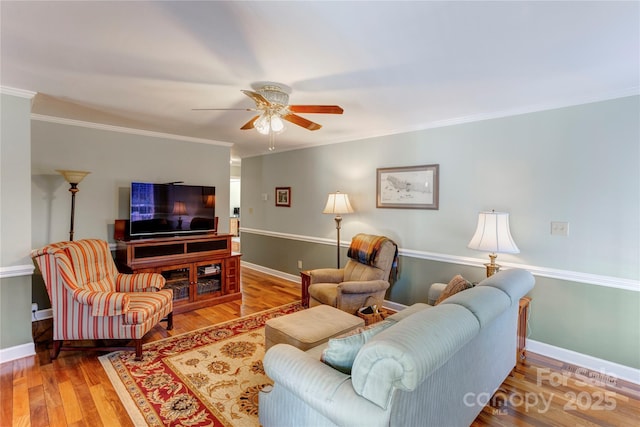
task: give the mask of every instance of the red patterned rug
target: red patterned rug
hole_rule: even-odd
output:
[[[264,373],[262,362],[264,354],[264,325],[267,320],[303,309],[300,303],[296,302],[238,319],[144,345],[142,361],[135,362],[133,352],[120,351],[101,356],[100,360],[129,415],[136,426],[258,426],[258,392],[272,381]]]

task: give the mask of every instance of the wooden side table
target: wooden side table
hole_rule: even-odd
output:
[[[309,306],[309,294],[308,289],[310,285],[311,279],[309,271],[300,271],[301,279],[301,302],[303,307],[308,308]]]
[[[516,353],[517,362],[520,363],[524,361],[526,357],[526,341],[528,326],[527,324],[529,315],[529,309],[531,298],[527,297],[520,298],[519,305],[518,323],[517,330],[517,355]]]

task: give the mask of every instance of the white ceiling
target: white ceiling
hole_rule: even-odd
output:
[[[276,137],[276,150],[285,150],[416,130],[445,124],[520,113],[639,93],[640,3],[636,1],[504,2],[396,2],[265,2],[261,1],[213,2],[164,1],[148,2],[16,2],[1,0],[1,86],[37,92],[33,113],[232,143],[232,156],[243,157],[267,153],[268,139],[254,131],[239,130],[254,114],[246,111],[191,111],[195,108],[252,108],[253,102],[241,92],[261,81],[282,82],[291,88],[290,104],[334,104],[344,107],[344,115],[313,114],[304,116],[324,126],[315,133],[291,124],[286,131]]]

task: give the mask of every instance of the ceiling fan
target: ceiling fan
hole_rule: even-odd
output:
[[[261,112],[243,125],[240,129],[245,130],[256,129],[259,133],[270,136],[270,151],[274,150],[273,141],[273,135],[284,131],[284,120],[312,131],[319,130],[322,126],[295,113],[343,114],[343,109],[335,105],[288,105],[290,89],[281,84],[268,82],[261,83],[255,91],[245,90],[240,90],[255,102],[256,108],[236,109],[193,109],[197,110],[230,110],[257,111]]]

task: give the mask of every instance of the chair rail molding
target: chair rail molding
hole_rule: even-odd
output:
[[[4,267],[0,267],[0,279],[5,278],[24,276],[28,276],[33,274],[35,270],[35,266],[27,264],[28,265],[21,265]]]
[[[502,268],[521,268],[529,271],[535,276],[544,277],[574,282],[640,292],[640,280],[615,277],[545,267],[514,263],[500,262]],[[484,268],[487,259],[482,259],[403,248],[399,248],[399,255],[414,258]],[[336,245],[335,241],[331,239],[254,229],[243,227],[241,232],[259,235],[319,244]],[[341,241],[340,246],[348,247],[350,242]]]

